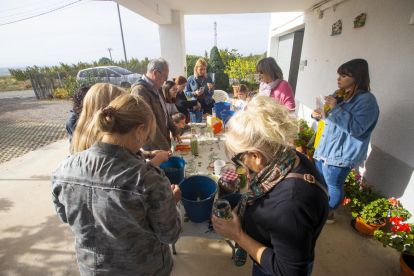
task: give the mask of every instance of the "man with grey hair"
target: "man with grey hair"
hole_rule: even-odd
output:
[[[181,142],[179,130],[175,125],[170,116],[173,114],[168,114],[166,102],[161,92],[159,91],[165,81],[168,80],[169,66],[167,62],[163,59],[154,59],[148,64],[147,71],[138,82],[132,85],[131,90],[131,95],[142,97],[150,106],[155,116],[156,122],[156,133],[154,139],[146,142],[144,146],[145,149],[150,149],[171,150],[170,130],[175,141]]]

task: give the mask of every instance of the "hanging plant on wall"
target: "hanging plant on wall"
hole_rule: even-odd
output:
[[[365,24],[366,19],[366,15],[365,13],[361,13],[360,15],[355,18],[353,22],[354,24],[354,28],[359,28],[364,26]]]
[[[341,20],[338,20],[337,22],[332,25],[332,31],[331,36],[333,36],[341,34],[342,30],[342,24]]]

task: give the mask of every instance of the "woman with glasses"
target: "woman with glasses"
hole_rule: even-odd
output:
[[[274,58],[269,57],[260,60],[256,65],[256,69],[259,74],[261,81],[259,89],[259,96],[269,96],[276,99],[285,106],[293,112],[295,108],[294,92],[290,85],[287,81],[283,80],[283,74],[281,69],[276,62]]]
[[[176,96],[172,97],[171,98],[171,102],[175,103],[175,105],[178,111],[186,116],[186,124],[188,124],[190,120],[189,111],[190,110],[200,109],[201,105],[197,100],[193,100],[189,101],[186,96],[184,92],[184,90],[187,84],[187,80],[186,78],[182,76],[178,76],[177,78],[172,78],[173,82],[175,82],[177,91]],[[168,103],[169,102],[167,99],[167,95],[165,97]],[[171,88],[174,89],[174,87]],[[164,94],[165,96],[165,91]]]
[[[185,91],[186,96],[191,97],[191,100],[196,100],[201,103],[201,107],[204,111],[204,114],[208,115],[212,114],[212,109],[214,106],[215,101],[212,97],[214,94],[214,89],[211,78],[207,76],[206,69],[207,71],[207,63],[204,59],[200,58],[196,63],[194,70],[194,74],[188,78],[188,82]]]
[[[237,242],[237,253],[233,260],[235,265],[242,266],[245,262],[248,253],[254,263],[252,275],[311,275],[315,257],[315,245],[327,218],[329,208],[328,203],[328,195],[322,179],[315,167],[306,157],[296,152],[290,145],[290,141],[296,137],[298,127],[297,122],[289,110],[274,99],[262,96],[257,96],[250,102],[247,110],[243,112],[238,112],[229,120],[226,144],[226,150],[228,154],[234,156],[232,160],[239,165],[243,164],[257,174],[250,184],[247,192],[243,194],[233,214],[233,220],[223,220],[213,215],[212,221],[214,229],[217,234],[225,236]]]

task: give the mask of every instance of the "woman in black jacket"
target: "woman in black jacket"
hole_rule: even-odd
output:
[[[214,215],[212,219],[214,230],[219,234],[234,240],[237,244],[237,253],[233,261],[235,265],[240,266],[244,264],[248,253],[254,261],[253,275],[311,275],[315,256],[315,245],[327,218],[329,208],[327,191],[322,179],[315,167],[305,156],[297,152],[291,147],[290,142],[297,134],[297,122],[288,109],[272,98],[262,96],[258,96],[251,101],[247,110],[243,112],[238,112],[229,120],[226,144],[226,151],[233,156],[232,161],[240,165],[244,165],[257,174],[250,184],[247,192],[243,194],[233,214],[233,220],[223,220]]]
[[[186,78],[182,76],[178,76],[177,78],[173,79],[177,87],[177,92],[176,96],[174,100],[177,108],[179,112],[184,114],[186,117],[186,123],[187,125],[190,120],[189,113],[189,110],[200,109],[201,105],[197,100],[193,100],[189,101],[186,96],[184,90],[187,84],[187,80]]]

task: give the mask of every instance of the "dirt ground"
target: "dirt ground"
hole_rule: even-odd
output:
[[[18,81],[12,77],[0,77],[0,92],[13,91],[20,91],[33,89],[31,85],[30,80],[24,81],[26,82]]]

